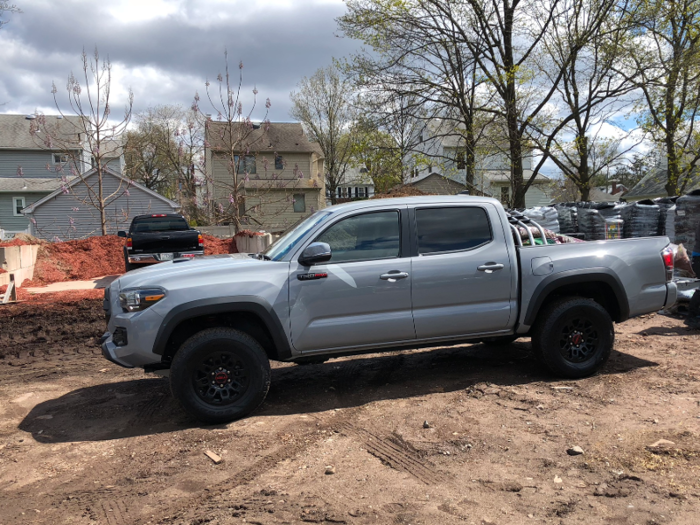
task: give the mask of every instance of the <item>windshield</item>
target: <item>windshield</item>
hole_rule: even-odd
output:
[[[272,260],[277,261],[281,260],[307,233],[327,217],[331,213],[319,211],[309,217],[279,239],[264,251],[263,253]]]

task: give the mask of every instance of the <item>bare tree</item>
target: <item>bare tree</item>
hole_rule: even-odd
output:
[[[200,222],[203,218],[197,205],[197,187],[204,178],[202,169],[203,155],[203,124],[196,114],[179,106],[163,105],[147,109],[134,117],[135,127],[127,132],[125,146],[125,172],[133,179],[179,203],[183,212],[189,219]]]
[[[354,56],[347,66],[352,73],[365,99],[373,103],[379,122],[394,136],[405,151],[404,156],[421,149],[421,131],[428,127],[433,117],[454,122],[439,128],[462,137],[462,145],[452,158],[436,159],[461,164],[466,174],[465,181],[468,188],[473,188],[476,168],[476,152],[482,129],[478,124],[478,113],[484,110],[484,101],[478,95],[484,79],[478,71],[472,52],[462,40],[463,36],[454,26],[457,21],[432,8],[429,2],[420,0],[389,4],[375,0],[348,0],[348,14],[338,19],[339,25],[346,35],[361,40],[372,48]],[[441,132],[434,128],[430,134],[434,137]]]
[[[11,4],[5,1],[0,1],[0,16],[4,13],[23,13],[15,4]],[[0,18],[0,28],[9,22]]]
[[[67,165],[71,175],[79,178],[85,193],[79,197],[82,203],[95,209],[99,213],[101,235],[108,235],[108,219],[106,211],[110,204],[128,191],[129,184],[120,181],[116,189],[105,191],[104,172],[110,159],[121,156],[123,136],[131,119],[133,100],[133,94],[130,89],[123,117],[118,120],[112,120],[111,95],[111,64],[109,60],[101,60],[97,48],[92,56],[82,53],[82,75],[80,80],[71,72],[66,87],[68,103],[72,113],[78,117],[66,118],[67,114],[62,110],[57,97],[58,90],[54,82],[51,88],[55,105],[64,122],[61,126],[51,125],[42,114],[30,124],[30,131],[36,143],[48,149],[60,152],[66,162],[59,162],[59,166]],[[97,184],[86,182],[86,174],[91,173],[94,168]],[[65,193],[70,192],[65,174],[59,169],[59,173],[63,180]]]
[[[310,78],[303,78],[296,91],[289,94],[292,101],[291,116],[301,122],[311,139],[319,144],[325,158],[325,176],[326,188],[330,195],[331,202],[335,203],[337,188],[342,182],[351,160],[353,149],[353,139],[347,135],[356,118],[353,104],[354,90],[352,83],[343,77],[335,65],[317,70]]]
[[[254,124],[251,118],[256,108],[258,90],[253,90],[254,99],[249,111],[244,112],[242,95],[243,75],[243,63],[239,62],[239,73],[237,81],[233,79],[229,69],[228,53],[224,52],[225,70],[217,76],[215,89],[208,80],[205,84],[207,101],[216,113],[215,120],[205,114],[205,147],[208,151],[206,182],[211,191],[206,203],[212,210],[215,222],[232,224],[238,233],[246,225],[263,226],[266,220],[285,213],[294,204],[293,197],[288,191],[298,187],[304,175],[296,166],[290,170],[285,162],[278,168],[276,151],[273,171],[267,157],[262,158],[263,176],[257,173],[256,156],[259,151],[276,147],[270,141],[269,132],[274,126],[267,118],[267,112],[272,105],[268,98],[265,103],[265,115],[260,125]],[[197,93],[192,107],[194,112],[201,115],[200,98]],[[316,181],[306,180],[307,185]]]
[[[700,122],[700,12],[700,0],[637,0],[639,14],[635,38],[628,43],[626,59],[619,68],[620,73],[626,75],[642,93],[640,125],[650,133],[655,143],[663,145],[668,162],[668,172],[665,186],[668,196],[678,195],[684,192],[700,160],[700,150],[698,138],[698,126]]]
[[[612,168],[641,141],[629,141],[628,147],[621,148],[622,139],[605,140],[597,135],[602,124],[621,114],[631,103],[631,98],[623,99],[635,89],[633,80],[638,73],[632,71],[629,77],[615,71],[630,33],[634,12],[628,0],[560,0],[558,21],[543,38],[543,46],[538,66],[539,73],[552,84],[559,79],[553,101],[559,113],[532,123],[530,137],[543,153],[539,165],[551,158],[563,175],[571,179],[580,190],[582,200],[588,200],[592,182],[603,171]]]

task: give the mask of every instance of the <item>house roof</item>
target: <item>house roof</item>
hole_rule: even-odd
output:
[[[52,192],[61,187],[62,181],[60,177],[44,178],[7,177],[0,177],[0,193],[45,193]]]
[[[648,197],[663,196],[667,194],[665,186],[668,176],[668,171],[665,169],[654,169],[644,177],[628,192],[624,196],[625,199],[640,199]],[[700,188],[700,173],[695,173],[684,190],[687,192]]]
[[[301,123],[273,123],[258,125],[252,129],[244,123],[235,123],[233,132],[235,140],[240,142],[240,150],[244,149],[253,153],[267,152],[288,153],[315,153],[323,157],[322,151],[318,143],[309,141],[308,137],[304,132]],[[213,150],[219,150],[226,146],[228,138],[228,131],[224,122],[210,120],[207,124],[207,140]]]
[[[102,171],[118,178],[134,187],[139,189],[150,195],[154,198],[158,199],[168,204],[174,209],[179,209],[180,205],[150,189],[107,167]],[[29,214],[33,213],[35,209],[62,193],[63,187],[61,186],[53,192],[32,204],[22,210],[22,214]],[[96,174],[97,170],[93,169],[84,174],[82,177],[75,177],[65,185],[69,188]]]
[[[44,141],[45,131],[40,131],[33,135],[30,131],[31,122],[36,122],[36,118],[29,118],[25,115],[0,114],[0,149],[61,150],[61,147],[49,147]],[[79,116],[72,116],[62,117],[54,115],[41,116],[46,120],[46,127],[56,136],[62,137],[60,141],[73,143],[78,149],[77,130],[82,129]]]

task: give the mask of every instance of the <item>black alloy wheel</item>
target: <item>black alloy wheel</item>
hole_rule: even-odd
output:
[[[540,312],[532,332],[532,348],[537,357],[557,376],[567,378],[579,378],[588,376],[600,370],[608,360],[614,344],[614,327],[610,316],[606,309],[592,299],[580,297],[563,297],[553,301]]]
[[[170,371],[170,384],[173,395],[192,416],[205,423],[213,424],[230,422],[245,416],[257,408],[264,400],[268,392],[271,378],[270,364],[265,351],[256,340],[244,332],[229,328],[210,328],[193,335],[182,345],[173,358]]]

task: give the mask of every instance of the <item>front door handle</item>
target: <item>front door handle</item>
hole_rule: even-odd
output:
[[[389,281],[390,282],[396,282],[397,280],[404,279],[409,277],[409,273],[398,271],[399,270],[394,270],[387,273],[380,275],[380,279]]]
[[[498,263],[490,262],[485,264],[478,267],[477,270],[485,272],[489,274],[502,269],[504,268],[504,264]]]

